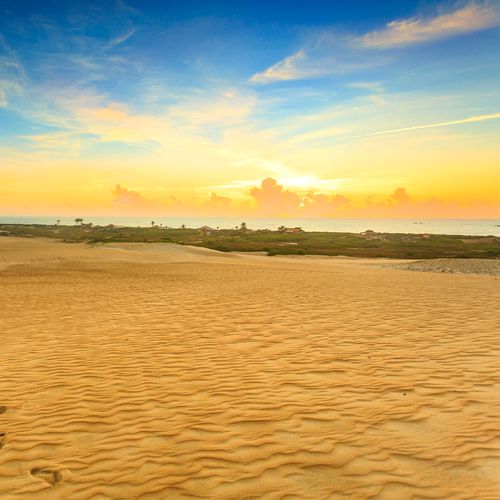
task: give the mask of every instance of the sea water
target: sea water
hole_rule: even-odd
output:
[[[419,233],[461,235],[487,235],[500,236],[500,219],[347,219],[325,218],[275,218],[195,217],[130,217],[108,216],[90,216],[78,215],[87,223],[91,222],[95,225],[105,225],[112,224],[120,226],[142,227],[150,226],[153,221],[157,225],[161,224],[166,227],[178,228],[184,225],[189,228],[197,228],[203,226],[225,229],[234,228],[245,222],[249,229],[267,229],[276,230],[279,226],[294,227],[300,227],[306,231],[350,232],[357,233],[370,229],[377,232],[398,233]],[[0,224],[55,224],[58,219],[62,225],[73,225],[76,217],[40,216],[0,216]]]

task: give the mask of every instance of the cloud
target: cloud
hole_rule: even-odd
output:
[[[291,190],[287,190],[273,178],[268,178],[262,181],[260,187],[255,187],[248,193],[253,200],[253,209],[257,215],[265,215],[269,217],[346,217],[369,218],[377,217],[386,218],[436,218],[478,216],[493,213],[494,205],[478,204],[461,205],[457,203],[445,202],[433,197],[426,199],[415,199],[410,195],[405,187],[397,187],[391,194],[375,198],[369,195],[364,201],[353,195],[354,199],[338,193],[312,193],[300,194]]]
[[[254,199],[258,211],[268,214],[285,215],[293,213],[299,208],[301,201],[301,197],[296,193],[286,190],[273,178],[266,178],[261,183],[261,187],[254,187],[248,194]]]
[[[336,215],[340,209],[341,210],[350,206],[352,202],[346,197],[339,194],[326,194],[310,192],[302,194],[286,189],[273,178],[266,178],[261,183],[260,187],[254,187],[248,194],[253,198],[254,208],[258,214],[264,214],[268,216],[327,217]],[[301,183],[300,187],[304,187]]]
[[[136,28],[132,27],[124,33],[113,38],[106,44],[105,49],[106,50],[110,49],[125,42],[130,38],[136,33]]]
[[[456,125],[479,122],[489,120],[500,119],[500,113],[494,113],[482,115],[474,116],[462,119],[423,125],[420,125],[396,129],[381,131],[370,134],[374,136],[405,132],[410,131],[433,128],[449,126]]]
[[[21,95],[26,77],[26,73],[16,53],[9,45],[0,32],[0,107],[6,107],[9,103],[9,97],[16,95]]]
[[[395,201],[396,203],[403,204],[407,203],[410,201],[410,197],[407,192],[405,188],[399,188],[395,189],[391,196],[391,199]]]
[[[278,62],[261,72],[254,74],[250,79],[250,83],[261,84],[267,84],[279,81],[288,81],[323,77],[334,74],[338,75],[382,65],[389,61],[386,57],[376,57],[351,49],[347,43],[347,38],[334,36],[326,31],[311,39],[307,46]]]
[[[226,215],[228,212],[233,210],[233,201],[231,198],[218,195],[214,192],[211,192],[209,200],[205,204],[207,211],[212,214]]]
[[[137,191],[132,190],[117,184],[112,192],[112,198],[113,210],[118,213],[147,215],[155,214],[164,210],[168,207],[168,204],[159,203],[145,198]]]
[[[202,93],[201,95],[192,95],[179,100],[179,103],[169,108],[168,115],[174,121],[193,128],[208,125],[208,124],[223,127],[238,124],[244,122],[254,110],[257,101],[255,96],[250,92],[245,93],[230,89],[223,89],[218,91]]]
[[[254,74],[251,78],[250,81],[254,83],[269,83],[275,81],[295,80],[311,76],[320,75],[322,71],[320,68],[314,70],[310,68],[308,69],[303,65],[306,60],[306,56],[304,50],[301,50],[274,64],[262,72]]]
[[[147,203],[141,194],[136,191],[130,190],[121,186],[118,183],[112,193],[114,203],[121,205],[128,205],[126,206],[141,204]]]
[[[300,210],[300,215],[308,217],[326,217],[338,215],[340,211],[347,209],[351,206],[352,202],[346,196],[338,194],[331,195],[323,194],[307,193],[302,199]]]
[[[446,14],[442,14],[430,19],[415,18],[393,21],[387,24],[385,29],[370,32],[356,39],[354,42],[365,48],[382,49],[400,47],[413,44],[422,43],[494,27],[500,24],[500,10],[489,3],[481,4],[474,2]]]
[[[387,57],[375,57],[373,52],[365,49],[384,49],[400,47],[418,43],[422,43],[494,27],[500,24],[500,9],[492,4],[472,2],[465,6],[448,13],[442,14],[430,19],[416,17],[402,20],[395,20],[387,24],[385,29],[373,31],[360,36],[346,35],[340,36],[330,31],[319,31],[300,49],[262,71],[254,74],[249,81],[256,84],[268,84],[274,82],[307,79],[351,72],[386,64],[390,61]],[[361,83],[358,88],[363,88]]]

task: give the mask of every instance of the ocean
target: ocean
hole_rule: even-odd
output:
[[[182,225],[191,228],[197,228],[205,225],[215,228],[234,228],[244,221],[249,229],[276,229],[280,226],[294,227],[298,226],[307,231],[351,232],[356,233],[370,229],[378,232],[397,233],[422,233],[455,235],[500,236],[500,219],[368,219],[302,218],[298,219],[290,218],[264,218],[204,217],[129,217],[107,216],[81,216],[85,222],[91,222],[97,225],[104,225],[111,224],[134,227],[151,225],[151,221],[164,226],[176,228]],[[33,224],[55,224],[58,218],[64,226],[74,224],[75,217],[23,216],[0,216],[0,223]]]

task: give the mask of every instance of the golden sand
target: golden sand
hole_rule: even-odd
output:
[[[224,254],[172,245],[121,245],[110,249],[40,240],[5,238],[0,239],[0,498],[5,499],[106,499],[215,498],[219,499],[368,498],[406,499],[421,498],[500,499],[500,280],[497,276],[454,275],[369,267],[353,259],[300,259]]]

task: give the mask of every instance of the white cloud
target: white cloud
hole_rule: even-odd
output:
[[[264,71],[253,75],[250,81],[254,83],[267,83],[275,81],[283,81],[300,79],[309,76],[315,76],[315,74],[321,74],[317,70],[312,73],[304,68],[302,63],[306,60],[306,56],[304,50],[300,50],[271,66]]]
[[[400,47],[449,37],[485,29],[500,25],[500,8],[488,2],[482,3],[472,2],[451,12],[445,13],[429,19],[416,17],[402,20],[394,20],[381,30],[373,31],[361,36],[338,36],[328,31],[320,31],[299,50],[264,70],[253,75],[250,79],[251,83],[264,84],[275,82],[315,78],[328,75],[341,74],[382,65],[390,61],[387,57],[375,57],[373,52],[365,49],[383,49]],[[363,83],[357,85],[362,88]]]
[[[266,84],[278,81],[286,81],[315,78],[336,74],[343,74],[362,69],[378,66],[388,62],[387,57],[375,57],[350,48],[346,43],[346,39],[338,38],[326,33],[322,33],[308,44],[307,48],[302,49],[271,66],[265,70],[252,76],[250,82],[260,84]]]
[[[439,15],[430,19],[415,18],[393,21],[388,24],[385,29],[370,32],[356,39],[355,43],[365,48],[376,48],[381,49],[398,47],[440,39],[493,27],[500,24],[500,10],[490,4],[479,4],[474,2],[448,13]]]

